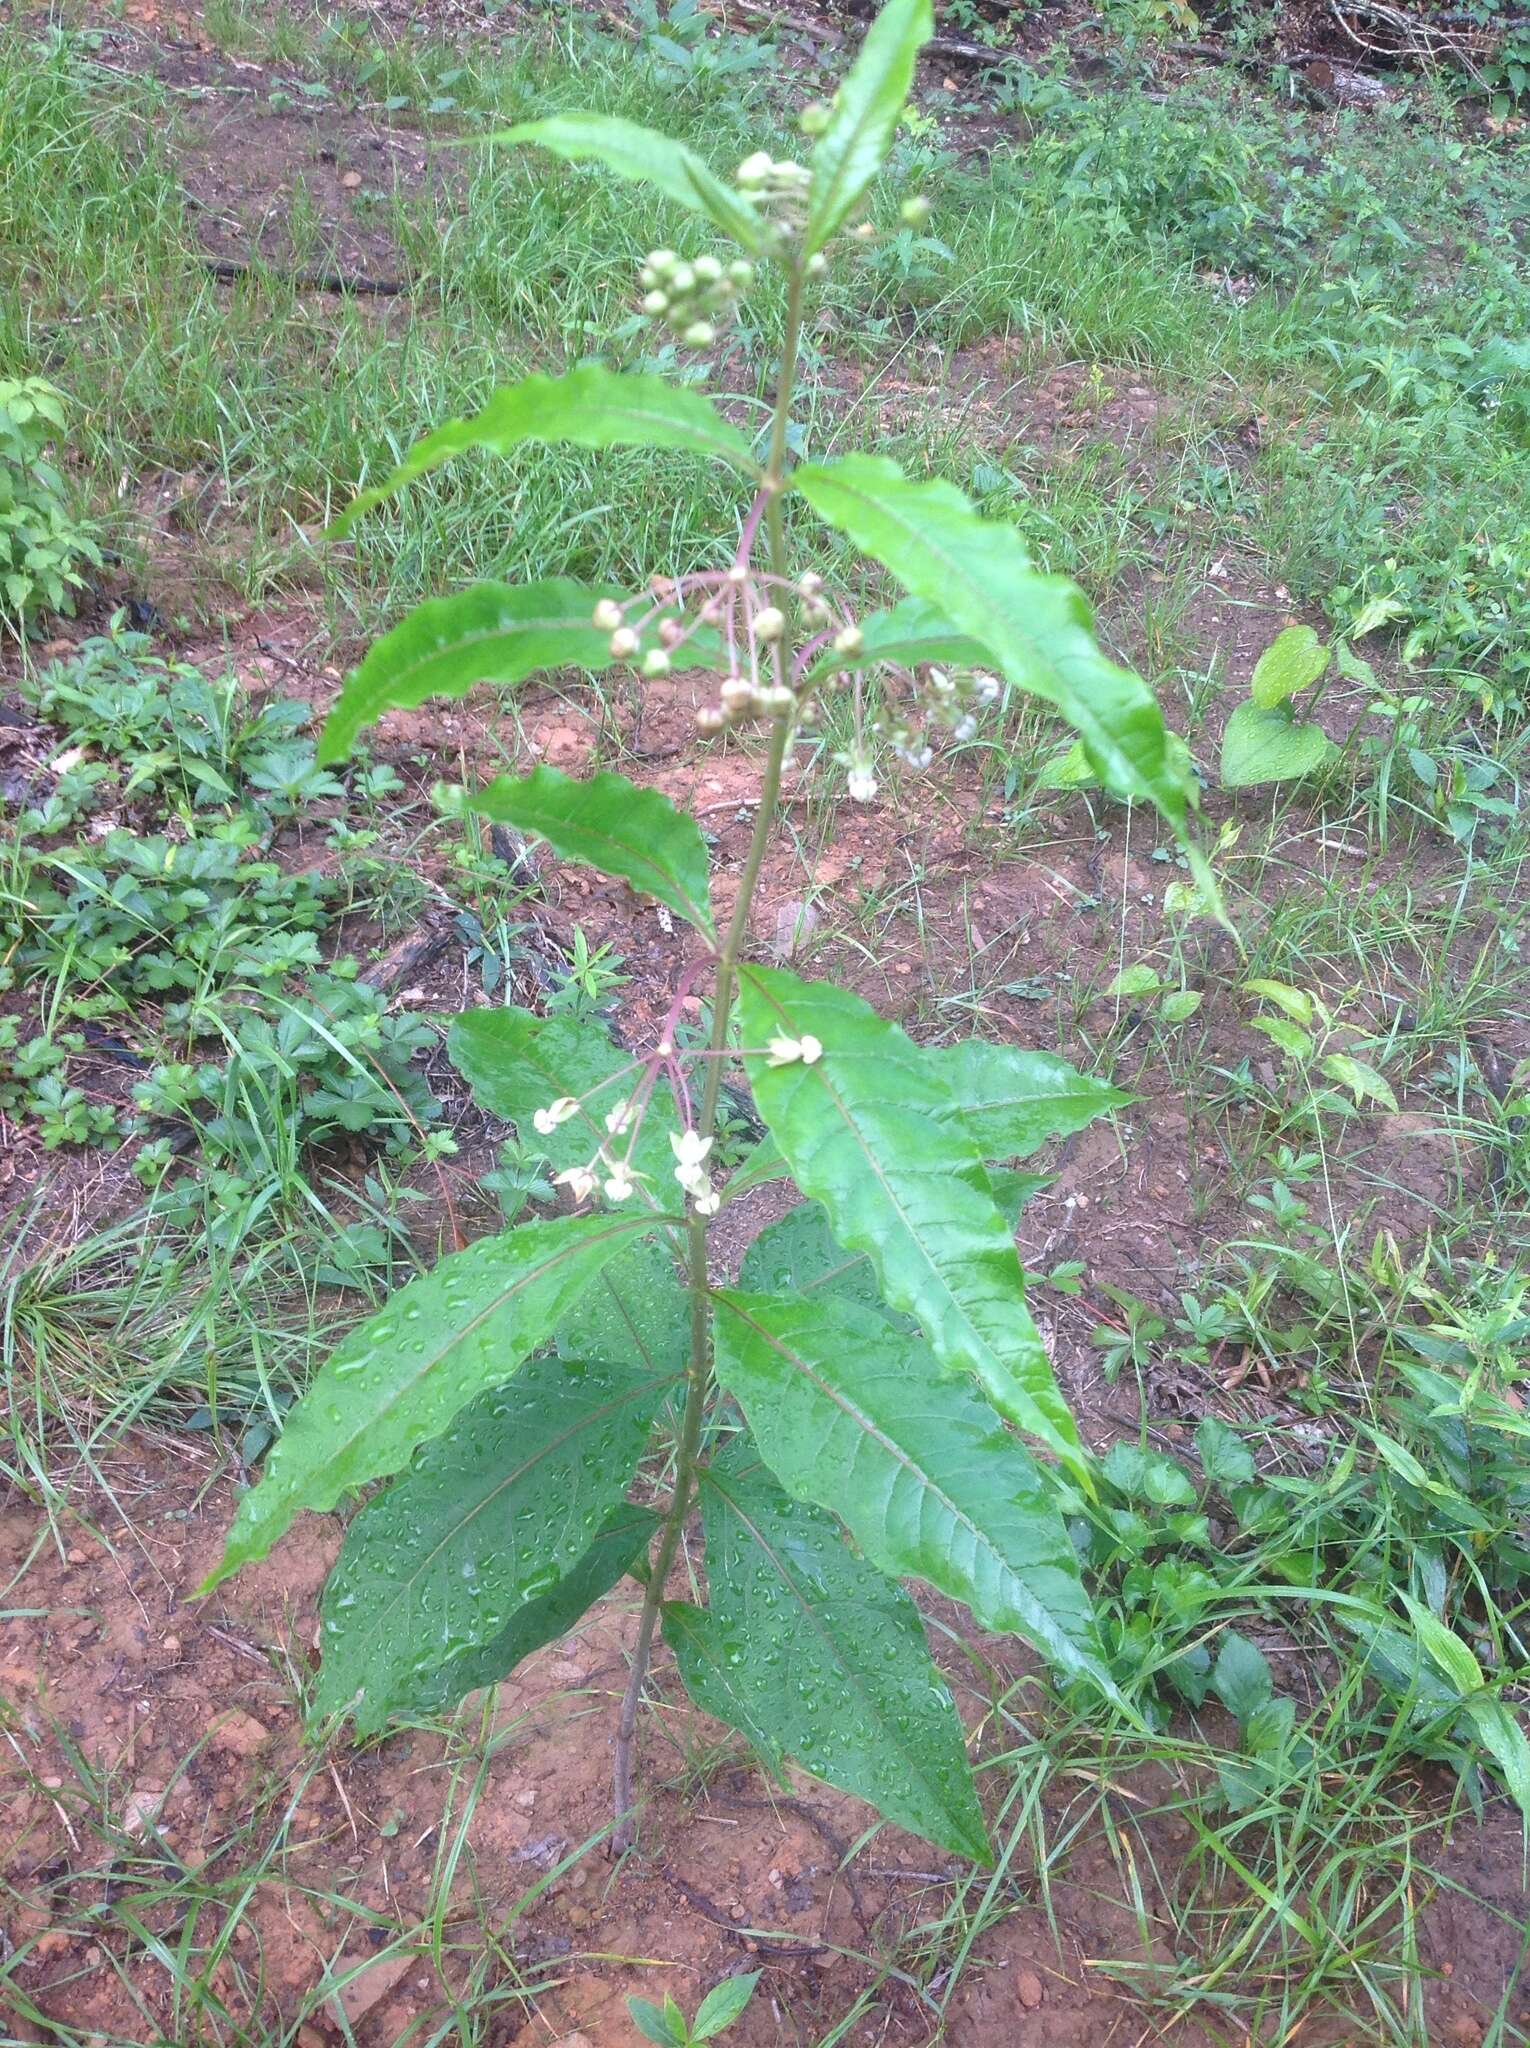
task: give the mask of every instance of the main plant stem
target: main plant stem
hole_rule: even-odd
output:
[[[629,1849],[634,1836],[633,1771],[637,1722],[662,1600],[694,1494],[696,1469],[713,1380],[707,1219],[692,1213],[687,1223],[687,1284],[690,1297],[691,1326],[686,1398],[676,1450],[672,1495],[649,1576],[630,1670],[618,1721],[614,1760],[615,1851]],[[755,823],[734,906],[717,959],[710,1050],[696,1127],[703,1137],[713,1137],[740,957],[747,938],[751,909],[770,836],[794,717],[788,714],[772,722]],[[767,547],[772,575],[784,576],[785,547],[780,503],[787,453],[787,431],[799,352],[803,304],[803,274],[795,260],[789,270],[785,335],[764,480]],[[779,655],[780,673],[787,672],[791,647],[783,641]]]

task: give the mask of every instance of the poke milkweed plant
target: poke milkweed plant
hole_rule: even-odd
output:
[[[685,449],[733,467],[748,488],[730,565],[630,594],[556,579],[516,588],[487,583],[421,606],[377,643],[346,684],[321,741],[330,763],[384,710],[553,667],[711,670],[719,680],[702,732],[759,724],[765,737],[756,825],[725,929],[715,928],[702,832],[664,797],[608,772],[574,780],[545,765],[455,797],[465,811],[506,823],[658,900],[697,941],[652,1050],[627,1060],[595,1022],[502,1007],[458,1016],[449,1050],[485,1108],[537,1135],[572,1206],[449,1254],[344,1340],[287,1421],[208,1585],[269,1552],[296,1515],[388,1478],[354,1517],[325,1592],[315,1721],[348,1711],[364,1734],[498,1680],[630,1572],[646,1587],[614,1741],[617,1842],[632,1840],[635,1735],[655,1640],[661,1629],[691,1698],[778,1767],[788,1758],[946,1848],[985,1860],[990,1852],[958,1716],[901,1579],[918,1579],[965,1604],[981,1627],[1028,1637],[1067,1683],[1113,1691],[1063,1511],[1093,1494],[1092,1467],[1028,1309],[1012,1218],[1031,1181],[998,1168],[1126,1099],[1055,1056],[978,1042],[924,1049],[849,991],[746,958],[750,915],[789,748],[826,691],[860,693],[870,670],[902,678],[909,706],[885,737],[917,761],[942,725],[960,730],[993,670],[1061,710],[1113,791],[1151,802],[1186,840],[1188,784],[1147,686],[1100,654],[1080,592],[1033,569],[1013,528],[979,516],[957,489],[864,454],[788,465],[788,429],[806,300],[886,157],[931,20],[930,0],[890,0],[833,103],[803,116],[816,141],[808,166],[751,156],[727,185],[687,148],[620,119],[558,115],[504,137],[649,182],[738,245],[733,261],[656,251],[644,267],[645,306],[695,348],[767,266],[785,293],[784,343],[763,452],[697,390],[594,366],[527,378],[428,436],[340,524],[453,455],[532,441]],[[836,528],[905,589],[894,608],[860,616],[816,574],[789,572],[788,509]],[[789,1176],[806,1200],[755,1239],[734,1286],[714,1280],[708,1230],[722,1207],[768,1179]],[[727,1179],[717,1169],[719,1091],[741,1065],[767,1135]],[[666,1598],[683,1531],[699,1505],[708,1604]],[[629,1490],[655,1436],[667,1451],[664,1512],[628,1503]],[[686,1050],[678,1029],[687,996],[710,995],[710,1042]],[[874,794],[861,720],[848,793]]]

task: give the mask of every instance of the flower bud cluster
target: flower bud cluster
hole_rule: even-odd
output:
[[[708,254],[686,259],[669,249],[651,251],[640,269],[640,281],[644,288],[643,311],[652,317],[662,318],[685,345],[702,349],[716,340],[716,318],[731,316],[740,294],[754,282],[754,265],[742,258],[727,264]]]
[[[749,155],[739,166],[735,174],[737,186],[759,207],[774,218],[781,227],[794,231],[804,221],[813,176],[806,166],[789,159],[775,160],[764,150]]]

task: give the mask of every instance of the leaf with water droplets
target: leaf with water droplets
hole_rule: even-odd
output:
[[[369,1502],[353,1520],[322,1600],[322,1665],[309,1714],[313,1723],[350,1706],[359,1733],[375,1732],[422,1675],[496,1640],[527,1602],[547,1596],[580,1560],[625,1494],[672,1374],[655,1375],[608,1363],[577,1363],[546,1356],[526,1363],[515,1378],[469,1404],[439,1439],[420,1448],[408,1472]]]
[[[700,1709],[741,1730],[777,1771],[786,1756],[823,1780],[868,1801],[887,1817],[953,1852],[990,1863],[991,1851],[966,1757],[962,1727],[950,1694],[931,1661],[917,1609],[900,1588],[848,1548],[832,1516],[790,1498],[759,1464],[751,1445],[735,1444],[702,1473],[700,1492],[711,1606],[705,1612],[680,1601],[665,1606],[664,1629],[690,1696]]]
[[[264,1556],[302,1509],[330,1509],[345,1492],[402,1469],[417,1445],[441,1432],[470,1399],[510,1378],[525,1357],[541,1346],[608,1261],[654,1225],[649,1215],[538,1219],[441,1259],[433,1271],[398,1290],[379,1313],[353,1330],[325,1363],[305,1397],[291,1412],[258,1484],[242,1498],[222,1561],[199,1590],[206,1592],[244,1564]]]
[[[983,1628],[1023,1634],[1067,1674],[1110,1688],[1076,1555],[1047,1480],[1019,1440],[1003,1428],[966,1382],[941,1376],[925,1344],[890,1330],[885,1320],[846,1300],[729,1292],[716,1295],[716,1363],[719,1382],[740,1401],[762,1456],[794,1495],[836,1511],[870,1561],[896,1578],[916,1576],[967,1605]]]
[[[925,1052],[858,997],[831,984],[806,982],[784,970],[749,965],[740,970],[741,1030],[745,1043],[759,1046],[776,1037],[817,1038],[823,1050],[817,1060],[773,1066],[761,1055],[744,1059],[758,1107],[805,1194],[821,1202],[839,1242],[870,1257],[888,1304],[917,1318],[945,1369],[975,1374],[1000,1413],[1049,1445],[1088,1483],[1088,1459],[1025,1301],[1024,1281],[1012,1233],[997,1205],[979,1145],[963,1122],[955,1097]]]
[[[563,1357],[610,1360],[658,1371],[683,1371],[690,1355],[690,1299],[679,1278],[675,1263],[659,1243],[645,1238],[628,1247],[606,1266],[554,1332],[555,1347]]]
[[[630,1138],[609,1133],[605,1118],[633,1095],[643,1078],[643,1067],[620,1051],[599,1023],[563,1016],[540,1017],[523,1008],[477,1008],[458,1014],[448,1030],[448,1055],[469,1084],[476,1102],[492,1115],[516,1124],[524,1142],[550,1160],[556,1172],[586,1163],[603,1143],[617,1156],[626,1156]],[[632,1153],[632,1163],[660,1192],[673,1188],[674,1158],[668,1138],[680,1125],[669,1086],[660,1078],[649,1095]],[[579,1102],[579,1111],[546,1135],[535,1132],[533,1117],[561,1097]]]
[[[413,1680],[403,1680],[394,1696],[393,1715],[427,1716],[448,1709],[469,1693],[504,1680],[527,1655],[566,1634],[598,1599],[604,1597],[647,1551],[660,1526],[660,1517],[651,1510],[624,1502],[613,1510],[588,1550],[547,1593],[526,1600],[499,1635]]]

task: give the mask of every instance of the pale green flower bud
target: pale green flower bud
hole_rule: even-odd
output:
[[[647,266],[655,273],[656,277],[663,277],[669,274],[680,260],[674,251],[665,248],[651,252],[647,260]]]
[[[649,651],[642,662],[642,673],[648,677],[660,677],[669,673],[671,666],[668,654],[661,649],[656,648]]]
[[[664,291],[655,289],[649,292],[644,297],[642,303],[643,311],[652,316],[660,315],[669,310],[671,300]]]
[[[825,274],[828,268],[828,260],[822,252],[816,252],[809,257],[805,267],[806,274],[811,277],[817,277]]]
[[[736,174],[737,183],[742,187],[755,188],[765,184],[774,166],[768,152],[758,151],[746,158],[738,167]]]
[[[670,274],[669,283],[672,296],[678,298],[686,296],[695,288],[696,274],[693,266],[686,262],[678,262]]]
[[[918,195],[905,200],[900,207],[900,216],[904,223],[915,228],[923,227],[928,221],[931,213],[931,204],[928,198],[922,195]]]
[[[768,643],[779,641],[784,631],[786,622],[783,612],[775,607],[764,607],[756,614],[753,621],[754,636],[758,641]]]
[[[863,635],[859,625],[849,625],[841,630],[832,643],[835,651],[848,655],[858,654],[863,648]]]
[[[687,346],[695,348],[706,348],[714,342],[716,335],[716,329],[712,323],[704,320],[700,320],[692,323],[684,329],[681,338]]]
[[[610,641],[609,650],[614,659],[629,659],[637,650],[640,641],[637,633],[630,628],[623,626],[613,631]]]
[[[697,730],[704,734],[714,734],[723,730],[726,722],[723,712],[715,707],[702,707],[696,712],[695,719]]]
[[[747,289],[755,280],[755,266],[743,258],[731,263],[728,267],[728,277],[740,290]]]
[[[609,599],[602,599],[597,604],[592,615],[592,622],[596,629],[605,632],[614,632],[623,625],[623,615],[621,609],[615,602]]]
[[[832,108],[824,101],[815,101],[804,106],[798,117],[798,128],[805,136],[816,137],[825,132],[832,118]]]
[[[696,258],[692,265],[696,278],[706,284],[714,284],[723,276],[723,269],[719,259],[709,255],[703,255]]]

